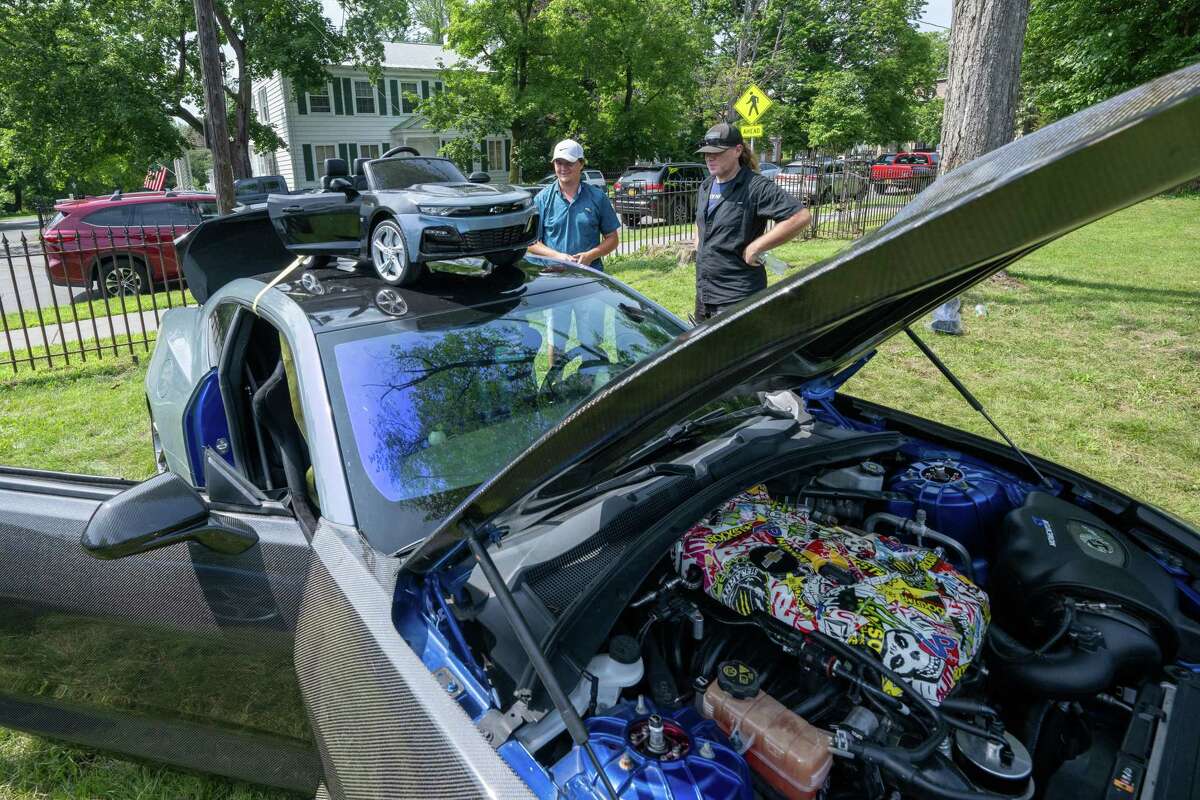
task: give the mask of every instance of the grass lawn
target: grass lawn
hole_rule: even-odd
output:
[[[20,311],[10,311],[3,316],[3,324],[10,329],[44,326],[55,329],[59,322],[68,330],[72,330],[76,321],[82,322],[96,318],[133,314],[140,310],[147,311],[156,309],[160,315],[169,308],[185,305],[195,305],[195,300],[187,289],[181,290],[173,286],[169,291],[165,290],[150,294],[105,299],[99,296],[72,303],[57,305],[42,305],[40,317],[36,308],[25,308]],[[90,328],[86,325],[81,325],[83,336],[88,337]],[[56,287],[59,291],[64,287]],[[43,302],[50,298],[42,298]]]
[[[1200,197],[1155,198],[1061,239],[1016,264],[1005,281],[991,280],[964,297],[967,337],[925,337],[1020,445],[1103,480],[1200,524],[1200,263]],[[141,478],[153,471],[142,392],[145,358],[135,365],[128,357],[0,378],[0,463]],[[0,800],[90,797],[146,799],[283,797],[234,783],[126,763],[0,729]],[[872,364],[846,385],[847,392],[990,436],[990,430],[905,338],[886,343]],[[608,270],[682,316],[692,310],[694,271],[661,256],[612,258]],[[783,247],[776,253],[799,267],[836,253],[846,242],[816,239]]]

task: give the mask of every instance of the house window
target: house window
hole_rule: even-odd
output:
[[[505,144],[504,140],[487,140],[488,167],[490,171],[497,171],[506,170],[508,166],[505,162]]]
[[[375,113],[375,87],[368,81],[354,81],[355,107],[356,112],[360,114],[371,114]]]
[[[317,179],[322,178],[325,174],[325,159],[337,158],[337,150],[336,145],[314,145],[314,156]]]
[[[331,105],[328,84],[326,84],[313,91],[308,93],[308,107],[311,112],[316,113],[330,113],[331,109]]]
[[[402,82],[400,86],[402,101],[402,113],[406,114],[410,114],[414,112],[419,94],[419,87],[417,83],[406,83]]]
[[[375,159],[380,157],[380,144],[359,144],[359,158],[366,158]]]
[[[265,124],[269,124],[270,120],[267,93],[266,88],[260,88],[257,93],[258,108],[260,120]]]

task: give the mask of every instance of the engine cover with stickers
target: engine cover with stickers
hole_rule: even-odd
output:
[[[735,496],[690,530],[674,545],[673,562],[680,575],[693,581],[699,576],[706,594],[745,617],[762,612],[799,631],[817,630],[875,656],[903,677],[929,701],[939,704],[951,691],[981,647],[991,614],[986,593],[932,551],[906,545],[895,538],[836,527],[824,527],[809,520],[806,509],[773,502],[761,485]],[[881,688],[896,696],[901,690],[885,679]]]

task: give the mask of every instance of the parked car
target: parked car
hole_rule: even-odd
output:
[[[939,155],[935,152],[901,152],[890,162],[874,163],[870,172],[871,185],[878,194],[885,194],[894,189],[907,192],[918,192],[924,189],[936,178]]]
[[[510,185],[489,185],[487,173],[476,173],[470,182],[449,159],[420,156],[414,148],[398,147],[378,159],[357,158],[352,178],[343,159],[325,159],[322,191],[298,195],[270,194],[266,204],[268,216],[284,246],[296,256],[312,256],[321,264],[335,257],[348,257],[371,269],[389,283],[400,285],[418,280],[428,260],[487,255],[512,259],[519,256],[520,250],[537,239],[537,215],[528,192]]]
[[[275,785],[332,797],[462,797],[623,798],[796,796],[1074,799],[1108,792],[1187,798],[1194,789],[1200,648],[1200,530],[1114,487],[1015,446],[838,392],[889,338],[904,332],[947,378],[953,373],[911,330],[931,309],[1070,230],[1200,175],[1200,66],[1191,66],[1028,135],[966,164],[913,201],[879,231],[691,330],[610,277],[562,264],[486,269],[464,260],[407,288],[329,268],[233,277],[197,307],[167,311],[145,384],[167,471],[139,484],[57,473],[0,469],[1,723],[89,746]],[[239,218],[206,223],[185,243],[187,263],[238,264]],[[552,352],[566,316],[599,320],[561,357]],[[984,406],[955,378],[951,381],[977,410]]]
[[[870,162],[872,165],[879,164],[885,165],[892,164],[895,160],[898,154],[894,153],[882,153],[876,157]]]
[[[235,180],[234,185],[235,198],[238,204],[247,205],[265,202],[270,193],[285,194],[289,192],[287,181],[282,175],[272,175],[270,176],[259,176]]]
[[[59,201],[55,207],[56,213],[41,233],[47,274],[52,284],[87,290],[95,287],[107,297],[138,294],[153,288],[162,289],[181,280],[173,239],[217,213],[215,196],[205,193],[161,191],[149,192],[116,193],[108,196]]]
[[[759,172],[765,177],[773,179],[781,170],[781,166],[770,162],[763,161],[759,163]]]
[[[696,213],[696,197],[700,183],[709,175],[704,164],[688,162],[654,162],[636,164],[628,168],[613,185],[613,205],[624,226],[634,227],[647,217],[670,223],[681,224],[693,221]]]
[[[774,180],[784,191],[809,205],[864,199],[869,191],[869,183],[860,170],[838,159],[821,159],[816,161],[794,161],[784,166]]]
[[[607,183],[602,172],[598,170],[585,169],[582,175],[583,182],[585,182],[603,190],[607,191]],[[527,191],[534,197],[543,189],[557,182],[557,176],[552,173],[547,175],[535,184],[520,187]]]

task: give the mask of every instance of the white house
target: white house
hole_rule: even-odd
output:
[[[455,53],[438,45],[411,43],[386,43],[380,80],[374,81],[351,65],[330,66],[326,85],[296,96],[289,81],[278,73],[253,85],[253,103],[260,121],[272,125],[287,147],[270,153],[250,152],[255,175],[285,175],[291,188],[319,187],[326,158],[339,157],[351,162],[358,157],[378,157],[391,146],[406,145],[416,148],[423,155],[436,155],[443,142],[460,137],[458,131],[434,131],[416,110],[419,100],[442,90],[441,65],[452,65],[460,59]],[[481,170],[490,172],[494,179],[503,179],[508,171],[512,139],[506,135],[489,136],[477,145],[475,163],[458,165],[466,172]]]

